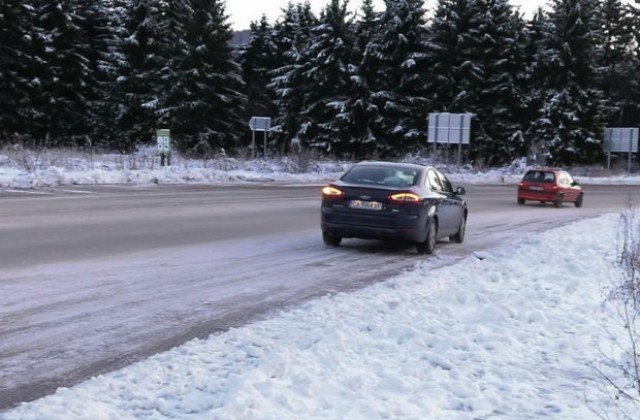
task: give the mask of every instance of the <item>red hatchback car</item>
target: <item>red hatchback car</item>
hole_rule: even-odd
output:
[[[543,204],[547,202],[553,203],[556,208],[561,207],[564,202],[573,202],[576,207],[581,207],[583,203],[584,192],[580,186],[567,171],[559,169],[531,169],[525,174],[518,187],[517,198],[518,204],[523,205],[527,201],[537,201]]]

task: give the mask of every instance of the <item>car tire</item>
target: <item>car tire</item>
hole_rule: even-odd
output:
[[[556,208],[561,208],[563,204],[564,199],[562,194],[559,194],[553,203]]]
[[[583,193],[581,193],[578,197],[575,202],[575,207],[579,208],[582,207],[583,203]]]
[[[526,200],[522,198],[518,198],[517,201],[519,205],[524,205]]]
[[[466,222],[467,216],[463,214],[458,230],[459,231],[455,234],[450,236],[449,238],[451,242],[459,243],[463,243],[465,237],[466,229]]]
[[[416,243],[416,249],[418,254],[422,255],[426,254],[429,255],[433,253],[435,248],[437,235],[437,222],[435,219],[431,219],[428,224],[427,229],[427,235],[424,241]]]
[[[342,239],[342,237],[326,232],[322,233],[323,242],[328,246],[336,247],[340,246]]]

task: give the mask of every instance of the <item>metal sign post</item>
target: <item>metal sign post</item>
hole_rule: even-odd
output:
[[[263,154],[265,158],[267,154],[267,142],[268,132],[271,126],[271,117],[263,117],[253,116],[249,122],[249,126],[252,131],[252,158],[256,157],[255,156],[255,131],[264,131],[264,137]]]
[[[168,166],[171,166],[170,160],[171,152],[170,129],[156,129],[157,147],[157,152],[160,156],[161,160],[160,166],[165,166],[165,159],[166,157]]]

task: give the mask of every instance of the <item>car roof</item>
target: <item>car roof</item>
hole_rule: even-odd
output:
[[[355,164],[355,166],[381,166],[390,167],[407,168],[411,168],[421,170],[428,168],[433,168],[432,166],[415,163],[402,162],[380,161],[363,161]]]
[[[527,171],[529,171],[551,172],[561,172],[566,170],[559,168],[547,168],[544,167],[540,168],[532,168]]]

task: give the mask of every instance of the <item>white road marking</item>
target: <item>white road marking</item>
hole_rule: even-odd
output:
[[[14,193],[20,193],[36,195],[52,195],[52,193],[40,191],[22,190],[11,190],[8,189],[3,191]]]
[[[82,194],[93,194],[95,193],[91,191],[77,190],[70,190],[63,189],[59,190],[55,190],[57,191],[69,193]]]

